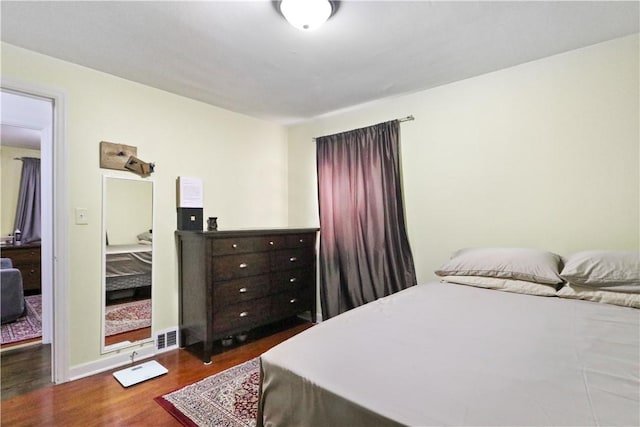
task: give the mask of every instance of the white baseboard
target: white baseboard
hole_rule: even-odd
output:
[[[130,364],[134,364],[159,354],[174,350],[179,348],[179,343],[170,341],[166,347],[162,348],[158,347],[158,341],[159,335],[174,333],[176,338],[178,337],[178,328],[174,327],[158,332],[154,341],[136,346],[126,347],[116,351],[112,354],[97,360],[83,364],[74,366],[69,369],[68,381],[73,381],[107,371]],[[300,316],[306,320],[311,321],[311,316],[307,313]],[[322,318],[321,313],[317,313],[317,322],[321,322]],[[131,356],[134,351],[136,353],[132,362]]]
[[[132,363],[131,354],[135,352],[133,363],[137,363],[144,359],[154,356],[156,353],[152,342],[142,347],[131,347],[120,350],[115,354],[102,358],[98,360],[79,365],[74,366],[69,369],[69,381],[73,381],[127,365]]]
[[[153,356],[173,350],[178,349],[178,326],[157,332],[153,341],[127,346],[115,351],[109,355],[97,360],[83,364],[74,366],[69,369],[68,381],[72,381],[107,371],[130,364],[134,364]],[[158,346],[158,340],[162,334],[164,341],[162,346]],[[134,352],[136,353],[132,361],[131,356]]]

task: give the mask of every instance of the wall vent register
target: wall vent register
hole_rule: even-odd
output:
[[[156,350],[166,351],[173,348],[178,346],[178,331],[175,329],[172,330],[164,331],[156,334],[156,341],[155,339],[156,346]]]

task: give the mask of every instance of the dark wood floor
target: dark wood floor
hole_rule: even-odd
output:
[[[153,358],[169,370],[169,374],[124,389],[112,375],[112,371],[58,385],[46,385],[36,390],[17,396],[2,400],[0,425],[5,426],[180,426],[178,422],[155,402],[154,398],[175,390],[258,356],[275,345],[312,326],[309,322],[296,322],[280,326],[279,332],[268,331],[253,337],[253,341],[234,348],[222,349],[214,355],[212,364],[204,365],[200,359],[190,351],[183,349],[166,352]]]
[[[3,348],[0,357],[0,383],[1,387],[0,394],[1,399],[4,400],[30,392],[51,384],[51,344],[43,345],[38,339],[38,341],[26,346]]]
[[[124,341],[128,341],[132,342],[141,340],[150,339],[152,336],[152,332],[150,327],[142,328],[131,331],[126,332],[105,337],[105,346],[107,346],[123,342]]]

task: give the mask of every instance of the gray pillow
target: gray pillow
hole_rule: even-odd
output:
[[[479,287],[488,289],[492,289],[516,293],[541,296],[556,296],[556,284],[544,284],[527,281],[503,278],[476,276],[444,276],[442,280],[449,283]]]
[[[604,288],[582,287],[572,284],[565,284],[561,289],[557,291],[557,296],[563,298],[569,298],[587,300],[601,303],[617,305],[635,308],[640,308],[640,294],[636,293],[630,293],[609,291],[610,288]]]
[[[606,287],[611,291],[616,290],[629,292],[638,291],[640,287],[640,253],[636,251],[594,251],[577,252],[566,259],[566,263],[561,273],[561,277],[573,284],[590,287]]]
[[[450,259],[439,269],[434,272],[439,276],[479,276],[514,279],[554,285],[564,282],[559,273],[561,256],[545,251],[526,248],[467,248],[455,252]]]
[[[147,230],[149,231],[146,231],[137,235],[137,239],[140,241],[143,241],[152,242],[152,230]]]

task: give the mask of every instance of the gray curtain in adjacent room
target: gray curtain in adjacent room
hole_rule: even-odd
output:
[[[323,319],[327,319],[353,308],[391,294],[416,284],[415,269],[406,231],[401,190],[399,151],[399,122],[395,120],[373,126],[316,139],[321,238],[319,262],[320,270],[320,289]]]
[[[41,186],[40,181],[40,158],[22,157],[23,163],[14,230],[20,230],[22,235],[21,240],[23,244],[30,243],[40,242],[41,238],[41,201],[40,190]]]

